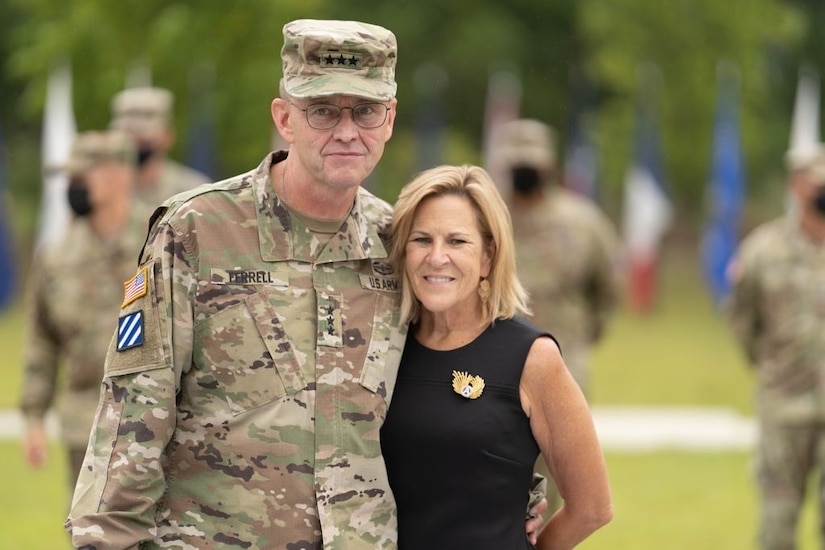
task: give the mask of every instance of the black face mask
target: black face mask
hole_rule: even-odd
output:
[[[813,200],[813,204],[815,209],[819,215],[825,217],[825,190],[820,190],[816,195]]]
[[[514,191],[520,194],[527,195],[531,193],[542,184],[539,171],[534,168],[526,167],[517,167],[512,169],[512,178]]]
[[[137,151],[137,156],[136,160],[138,168],[142,168],[156,153],[155,149],[150,146],[141,146]]]
[[[91,213],[93,208],[89,198],[89,192],[87,187],[83,182],[79,183],[71,182],[68,188],[68,200],[71,210],[79,217],[87,216]]]

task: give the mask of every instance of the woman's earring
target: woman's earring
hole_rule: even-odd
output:
[[[488,302],[491,292],[490,285],[489,281],[485,278],[483,278],[480,283],[478,291],[480,297],[483,304],[485,304]]]

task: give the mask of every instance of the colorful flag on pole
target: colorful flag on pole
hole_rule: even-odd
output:
[[[788,159],[789,166],[794,166],[804,161],[815,152],[820,141],[820,83],[818,74],[814,68],[807,66],[800,68],[792,118],[790,140],[788,154]]]
[[[70,211],[67,199],[68,178],[62,168],[67,162],[73,140],[77,132],[72,102],[72,76],[70,64],[66,63],[56,67],[49,76],[47,88],[42,138],[42,159],[43,181],[38,237],[36,243],[36,251],[45,245],[53,243],[62,235],[70,217]]]
[[[654,111],[655,101],[658,90],[658,73],[653,73],[651,68],[644,68],[640,73],[641,88],[636,108],[635,155],[626,175],[624,194],[623,231],[629,267],[629,306],[638,313],[647,313],[655,303],[660,244],[672,222],[673,210],[667,191],[661,155],[656,115]]]
[[[580,70],[573,68],[570,72],[570,111],[569,132],[564,154],[564,164],[561,179],[563,185],[573,191],[590,199],[595,202],[599,203],[597,152],[593,135],[591,108],[594,104],[594,94],[593,87]]]
[[[511,72],[497,72],[490,76],[486,98],[482,148],[484,166],[503,194],[509,194],[510,179],[495,156],[501,145],[501,127],[505,124],[519,118],[522,90],[520,78]]]
[[[427,63],[417,68],[414,75],[414,82],[417,101],[415,111],[414,127],[416,138],[416,167],[418,171],[428,169],[443,163],[444,137],[444,131],[446,123],[446,117],[443,94],[447,86],[447,72],[440,65],[433,63]]]
[[[190,96],[189,125],[187,140],[187,164],[194,169],[209,177],[213,181],[218,178],[218,166],[216,138],[214,94],[215,73],[214,66],[207,64],[202,64],[194,67],[190,70],[189,81]]]
[[[6,202],[7,185],[6,178],[5,153],[5,143],[0,132],[0,311],[8,307],[15,298],[17,287],[17,260],[11,228],[11,222],[8,208]]]
[[[701,255],[705,278],[715,305],[719,306],[730,293],[730,282],[727,276],[727,269],[738,245],[742,211],[745,195],[745,180],[740,141],[738,88],[739,78],[736,68],[724,62],[719,68],[719,86],[714,129],[712,160],[707,193],[710,208],[701,244]]]
[[[563,182],[566,187],[598,203],[598,175],[597,152],[593,142],[588,114],[579,111],[574,117],[569,143],[565,153]]]

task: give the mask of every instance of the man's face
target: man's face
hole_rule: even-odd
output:
[[[290,155],[296,158],[302,172],[313,181],[340,190],[360,186],[373,170],[382,156],[385,144],[391,138],[395,115],[396,100],[381,102],[350,96],[339,95],[313,99],[277,99],[273,101],[272,112],[274,120],[285,141],[290,144]],[[305,109],[318,103],[343,108],[339,122],[332,128],[320,130],[309,126]],[[388,107],[387,116],[383,124],[375,128],[363,128],[354,121],[351,108],[366,103],[381,103]]]

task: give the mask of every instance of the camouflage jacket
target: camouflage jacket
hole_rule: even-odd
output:
[[[763,224],[744,239],[737,254],[735,271],[739,273],[726,306],[729,321],[734,334],[757,371],[758,409],[775,420],[825,420],[825,245],[813,241],[804,234],[793,215]]]
[[[530,305],[533,311],[532,321],[539,327],[551,333],[558,339],[567,364],[582,388],[586,387],[585,372],[589,350],[600,337],[610,316],[615,310],[621,297],[620,266],[622,253],[619,239],[609,219],[591,202],[565,189],[556,187],[548,190],[542,202],[530,208],[513,210],[513,221],[519,276],[530,296]]]
[[[361,188],[349,216],[322,249],[310,231],[278,201],[268,176],[271,164],[286,157],[278,152],[247,174],[176,196],[161,209],[118,321],[118,329],[109,349],[102,393],[90,444],[67,523],[75,546],[91,549],[140,547],[357,549],[395,548],[397,535],[395,504],[380,451],[379,435],[394,384],[407,328],[399,323],[399,284],[388,262],[390,206]]]
[[[178,193],[190,191],[199,185],[210,181],[207,176],[187,166],[170,159],[165,159],[156,183],[152,188],[140,188],[137,193],[139,200],[154,209],[168,199]]]
[[[123,281],[134,273],[137,255],[145,238],[148,216],[138,217],[137,212],[119,238],[105,241],[95,234],[86,218],[72,219],[62,240],[37,254],[30,270],[26,299],[27,327],[20,405],[24,417],[29,421],[42,421],[47,411],[56,404],[62,438],[68,446],[83,449],[87,443],[94,413],[98,400],[106,353],[111,337],[111,329],[123,297]]]

